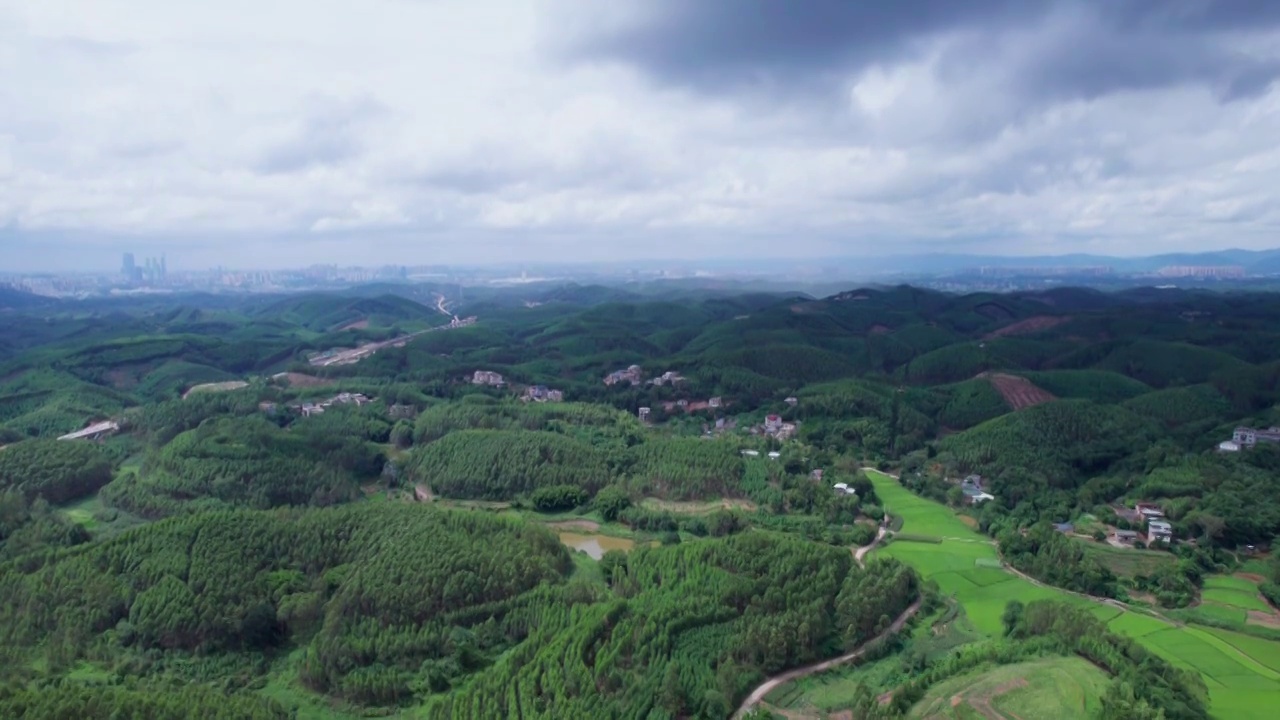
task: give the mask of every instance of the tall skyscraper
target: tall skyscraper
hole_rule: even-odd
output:
[[[167,273],[167,261],[166,257],[163,253],[160,259],[159,272],[160,278],[162,281],[166,279]]]
[[[131,280],[134,278],[136,267],[134,254],[130,252],[123,253],[122,274]]]

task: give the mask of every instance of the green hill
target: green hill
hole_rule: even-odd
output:
[[[1154,423],[1120,406],[1101,405],[1085,400],[1057,400],[999,417],[941,441],[940,449],[954,456],[963,468],[991,475],[1000,475],[1012,472],[1040,474],[1056,487],[1074,487],[1083,477],[1102,472],[1129,455],[1143,450],[1158,433]]]

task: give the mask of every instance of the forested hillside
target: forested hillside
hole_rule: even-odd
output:
[[[200,296],[15,304],[0,331],[0,597],[0,715],[19,717],[181,717],[440,717],[725,718],[769,675],[858,649],[920,599],[919,617],[866,661],[877,680],[824,711],[908,717],[911,697],[952,668],[976,672],[1052,651],[1113,659],[1137,647],[1072,619],[1054,642],[1022,636],[1045,622],[1040,608],[996,639],[985,629],[1015,571],[1126,613],[1222,636],[1267,668],[1280,620],[1270,550],[1280,530],[1280,443],[1230,444],[1234,429],[1280,426],[1280,296],[1153,289],[950,294],[903,286],[854,288],[829,297],[732,291],[682,283],[611,287],[550,284],[475,288],[387,283],[343,292],[247,298]],[[1198,683],[1149,662],[1133,675],[1108,667],[1110,708],[1158,708],[1168,717],[1204,717]],[[973,534],[959,556],[940,556],[961,534]],[[901,479],[887,487],[865,470],[878,467]],[[893,560],[866,555],[877,536]],[[91,426],[89,439],[56,439]]]

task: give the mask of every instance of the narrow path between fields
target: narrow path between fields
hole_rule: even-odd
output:
[[[767,680],[750,693],[733,715],[735,720],[740,718],[774,689],[784,683],[822,672],[862,657],[871,646],[900,631],[906,623],[920,608],[923,598],[919,598],[910,606],[885,630],[850,653],[828,660],[794,669],[775,676]]]

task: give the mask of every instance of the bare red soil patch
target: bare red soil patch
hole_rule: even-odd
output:
[[[1033,316],[998,329],[985,335],[983,339],[991,339],[999,337],[1029,334],[1051,328],[1066,322],[1072,318],[1066,316]]]
[[[1274,611],[1268,612],[1252,610],[1247,610],[1247,623],[1272,628],[1280,628],[1280,618]]]
[[[343,326],[339,328],[339,331],[362,329],[367,329],[369,325],[368,319],[362,319]]]
[[[1015,411],[1054,400],[1055,396],[1040,388],[1027,379],[1022,377],[998,373],[982,373],[1008,404]]]

